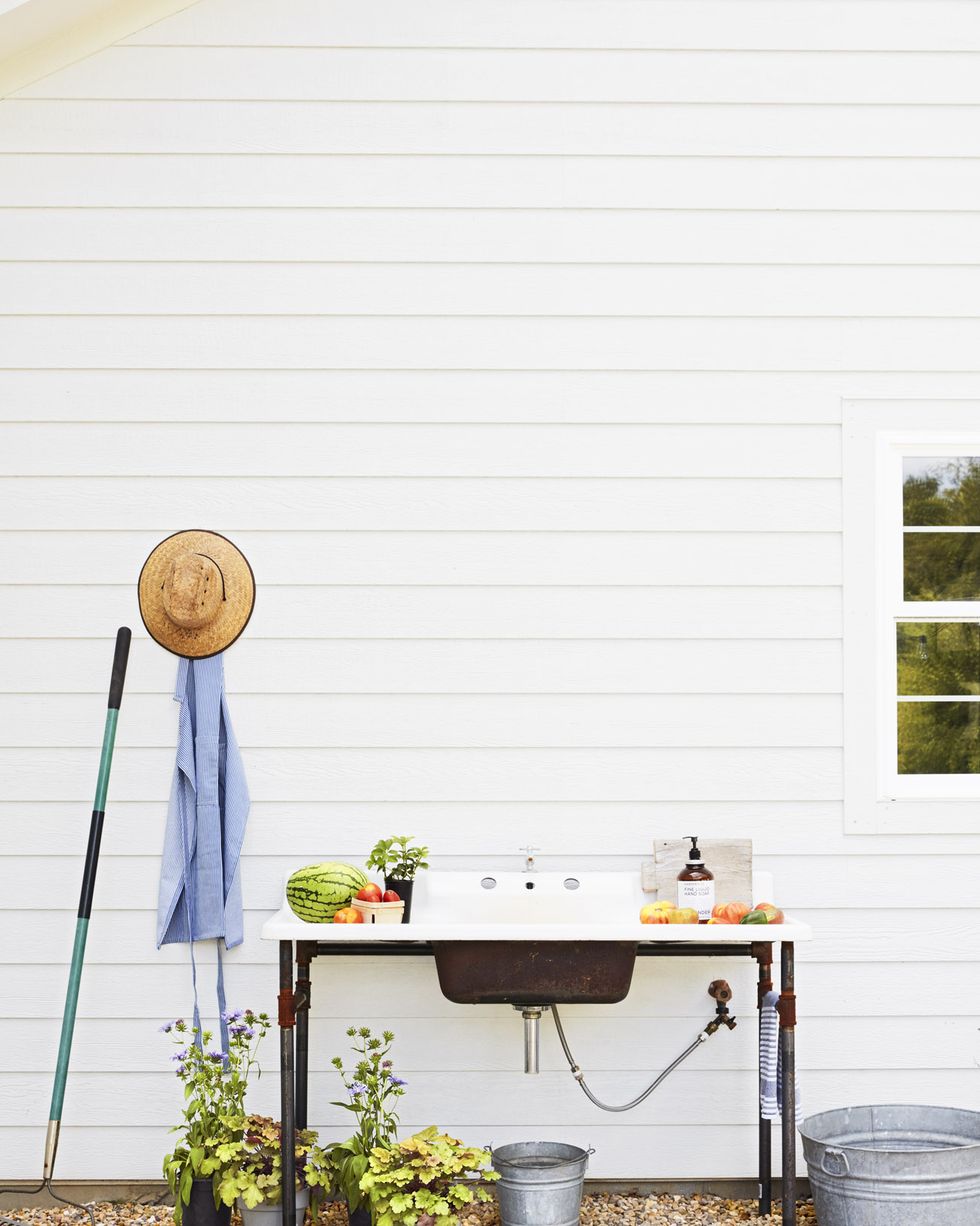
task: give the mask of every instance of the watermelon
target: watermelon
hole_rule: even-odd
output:
[[[315,923],[330,923],[338,910],[348,905],[353,895],[368,884],[368,879],[362,871],[346,863],[334,862],[325,862],[306,866],[295,871],[289,878],[286,888],[286,898],[293,912],[302,920]]]

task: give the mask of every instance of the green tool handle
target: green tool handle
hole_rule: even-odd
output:
[[[52,1177],[66,1084],[89,921],[91,913],[104,817],[106,797],[115,741],[116,730],[131,640],[131,629],[121,626],[117,634],[103,740],[76,924],[75,933],[49,1118],[44,1171],[45,1181]]]

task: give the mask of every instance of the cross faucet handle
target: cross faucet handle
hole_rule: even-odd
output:
[[[526,871],[531,870],[534,864],[534,857],[533,853],[541,849],[536,846],[528,844],[520,848],[521,851],[525,852],[526,864]]]

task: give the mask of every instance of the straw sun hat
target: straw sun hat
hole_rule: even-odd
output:
[[[180,656],[199,660],[220,653],[237,639],[247,625],[254,605],[255,591],[254,575],[246,558],[232,542],[219,534],[204,530],[189,530],[176,533],[165,539],[151,552],[142,569],[138,585],[140,614],[151,637],[169,651]]]

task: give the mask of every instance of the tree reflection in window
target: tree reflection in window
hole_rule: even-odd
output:
[[[903,461],[903,521],[906,526],[980,526],[980,457],[967,456],[951,457],[907,457]]]
[[[913,701],[918,696],[980,695],[980,625],[965,622],[899,623],[897,627],[898,694],[907,698],[898,702],[898,732],[897,749],[899,774],[953,774],[980,773],[980,701]]]

